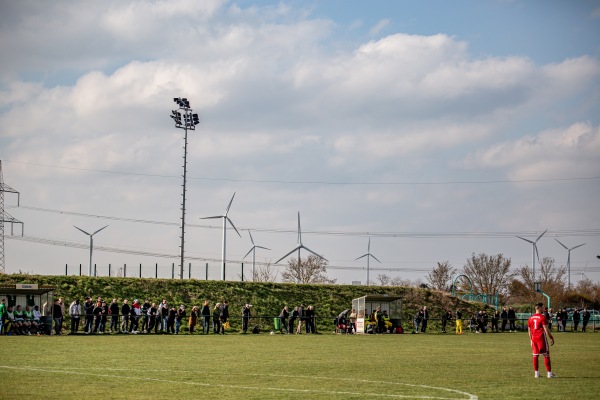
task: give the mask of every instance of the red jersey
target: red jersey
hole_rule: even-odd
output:
[[[546,317],[542,314],[536,313],[529,318],[528,323],[528,328],[531,333],[531,337],[533,341],[540,340],[545,340],[545,333],[544,326],[547,325],[547,321]]]

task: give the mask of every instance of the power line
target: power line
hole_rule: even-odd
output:
[[[187,177],[191,180],[220,181],[233,182],[274,184],[289,184],[308,185],[312,184],[325,185],[346,185],[373,186],[377,185],[390,186],[409,186],[450,185],[490,184],[549,182],[561,182],[585,180],[599,180],[600,176],[591,176],[589,177],[578,177],[535,179],[509,180],[485,180],[465,181],[461,180],[451,181],[425,182],[351,182],[307,180],[308,181],[273,180],[245,179],[226,178],[204,177]],[[94,169],[73,167],[5,160],[5,161],[19,164],[43,167],[109,174],[139,176],[159,178],[175,178],[179,179],[180,175],[171,175],[140,173],[121,171],[100,170]]]
[[[539,232],[533,231],[477,232],[386,232],[360,231],[314,231],[302,231],[303,234],[334,236],[359,237],[408,238],[422,238],[426,239],[437,238],[454,238],[458,239],[481,238],[497,239],[506,238],[513,239],[516,235],[525,236],[530,236],[539,234]],[[110,216],[36,207],[22,205],[18,208],[35,211],[53,213],[98,219],[102,219],[125,222],[172,226],[180,227],[178,223],[171,222]],[[549,230],[547,236],[559,237],[570,236],[600,236],[600,229],[580,229],[570,230]],[[296,230],[277,229],[273,228],[241,227],[242,230],[249,230],[268,233],[276,233],[297,234]],[[215,229],[223,229],[219,226],[199,224],[187,224],[185,225],[192,228]]]

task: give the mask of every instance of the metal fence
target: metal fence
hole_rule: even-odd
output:
[[[101,265],[94,264],[92,268],[92,276],[97,277],[120,277],[143,278],[180,279],[180,267],[174,263],[163,265],[157,263],[145,265],[141,264]],[[205,263],[204,265],[193,265],[190,263],[184,267],[183,279],[214,280],[221,280],[221,265]],[[226,280],[235,281],[244,281],[251,280],[252,276],[251,268],[243,263],[237,264],[227,264],[226,275]],[[81,264],[77,265],[71,265],[65,264],[64,274],[67,276],[87,276],[89,267]]]

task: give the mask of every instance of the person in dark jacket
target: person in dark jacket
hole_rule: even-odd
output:
[[[293,333],[295,328],[295,324],[299,314],[298,313],[298,307],[295,307],[292,311],[290,317],[288,327],[288,333]]]
[[[306,323],[305,318],[305,308],[304,304],[302,304],[298,307],[297,312],[298,310],[298,324],[296,332],[297,334],[301,334],[302,326],[303,322],[304,324]]]
[[[220,333],[224,335],[225,333],[225,327],[224,325],[229,319],[228,303],[226,299],[221,305],[219,311],[220,329]]]
[[[177,316],[177,310],[174,306],[172,308],[168,310],[167,325],[167,333],[175,333],[175,328],[174,328],[176,316]]]
[[[514,307],[509,307],[508,313],[509,327],[510,332],[516,331],[516,327],[515,323],[516,319],[516,314],[514,309],[512,308]]]
[[[508,312],[506,307],[503,307],[503,309],[501,313],[500,312],[501,326],[501,331],[505,333],[505,329],[508,322]]]
[[[61,305],[59,300],[58,299],[54,301],[53,312],[53,317],[55,324],[55,334],[57,335],[61,335],[62,327],[62,316],[63,318]]]
[[[588,308],[584,308],[582,314],[582,332],[585,332],[591,316],[590,312],[586,309]]]
[[[93,318],[94,320],[93,311],[95,307],[95,306],[92,302],[90,297],[86,297],[85,300],[84,305],[85,321],[85,325],[84,330],[86,334],[92,333],[93,331]]]
[[[305,314],[306,322],[306,334],[310,333],[314,334],[316,332],[315,327],[315,310],[314,306],[310,305],[306,308]]]
[[[111,316],[111,321],[109,330],[111,333],[114,332],[118,332],[119,307],[116,298],[114,298],[109,308],[109,309]]]
[[[205,334],[209,334],[211,313],[208,300],[205,300],[202,307],[201,311],[203,328],[203,333]]]
[[[129,321],[131,309],[127,299],[124,299],[123,304],[121,307],[122,320],[121,325],[121,332],[124,333],[129,333]]]
[[[429,314],[426,306],[423,306],[423,313],[421,325],[421,332],[424,333],[425,333],[427,327],[429,316]]]
[[[572,314],[573,323],[573,327],[575,332],[577,332],[579,323],[581,318],[580,317],[580,313],[578,309],[574,309],[573,316]]]
[[[243,306],[242,311],[242,329],[243,335],[247,333],[251,312],[251,305],[247,303]]]
[[[500,318],[500,315],[497,309],[492,316],[491,319],[491,328],[492,332],[494,332],[498,333],[499,331],[498,326],[498,322]]]
[[[94,306],[93,312],[94,318],[94,328],[93,332],[96,333],[98,332],[100,327],[102,315],[102,303],[100,302],[96,302]]]
[[[442,333],[446,333],[446,327],[448,322],[452,320],[452,312],[448,310],[447,311],[443,313],[441,322],[442,324]]]

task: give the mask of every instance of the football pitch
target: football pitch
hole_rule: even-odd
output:
[[[541,378],[534,379],[527,333],[445,335],[433,333],[414,335],[270,335],[265,333],[258,335],[134,335],[35,337],[0,337],[0,399],[40,398],[45,399],[194,399],[198,398],[219,399],[378,399],[382,398],[421,399],[514,399],[593,398],[600,375],[600,336],[596,333],[555,333],[556,343],[551,352],[553,370],[559,379],[547,379],[541,356],[540,363]]]

